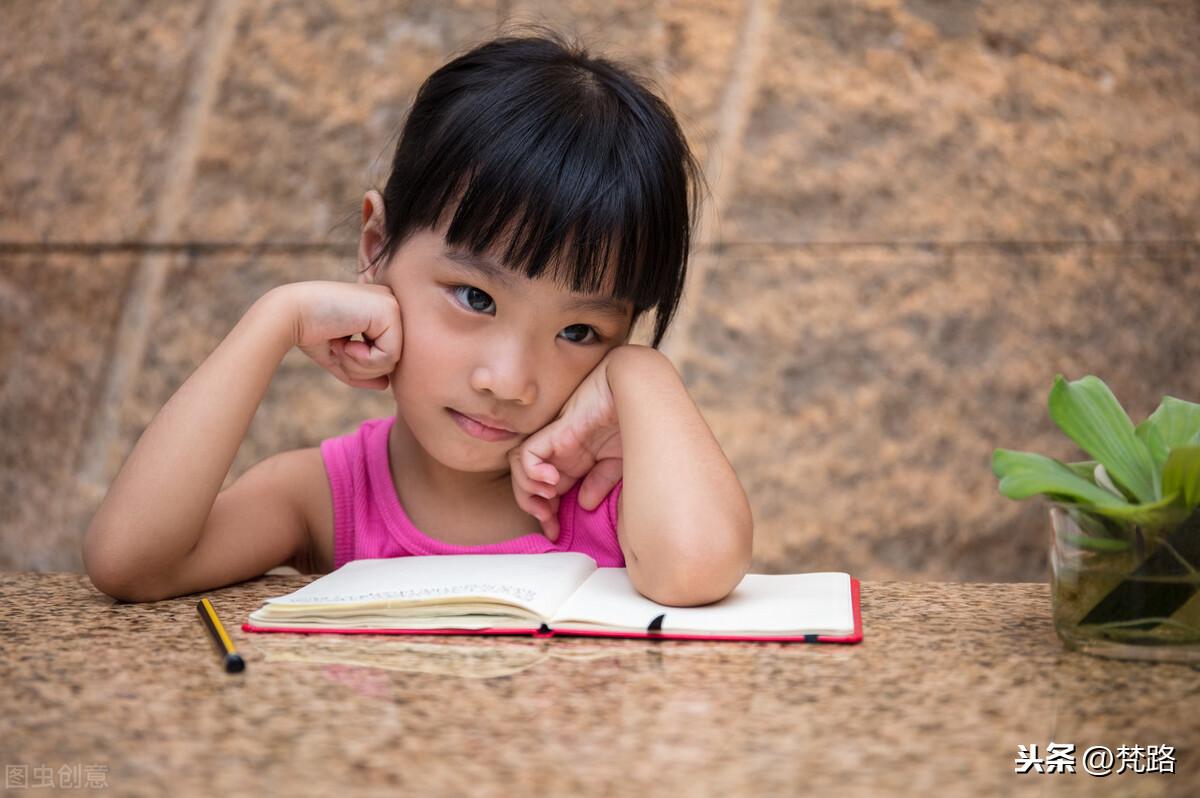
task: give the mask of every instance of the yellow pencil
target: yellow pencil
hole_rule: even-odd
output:
[[[205,597],[197,603],[197,610],[223,659],[225,670],[231,674],[245,670],[245,662],[235,650],[232,642],[221,623],[210,601]]]

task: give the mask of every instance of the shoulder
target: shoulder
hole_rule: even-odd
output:
[[[395,417],[383,417],[363,421],[353,430],[345,434],[325,439],[315,448],[328,459],[333,458],[332,466],[342,466],[347,461],[365,457],[369,453],[387,452],[387,440]]]
[[[280,455],[281,464],[288,472],[286,481],[293,506],[303,521],[306,532],[304,546],[296,555],[291,565],[302,573],[325,573],[332,570],[333,556],[333,505],[332,494],[323,458],[319,446],[286,452]]]
[[[307,531],[306,550],[298,554],[292,565],[302,573],[327,573],[333,570],[335,559],[335,534],[334,491],[338,492],[340,502],[357,494],[355,485],[363,479],[371,461],[387,463],[387,438],[395,416],[364,420],[351,432],[323,440],[318,446],[295,451],[296,480],[293,484],[294,500],[304,519]]]

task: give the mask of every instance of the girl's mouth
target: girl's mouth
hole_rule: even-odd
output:
[[[461,429],[473,437],[490,442],[508,440],[516,437],[518,433],[487,426],[450,408],[445,408]]]

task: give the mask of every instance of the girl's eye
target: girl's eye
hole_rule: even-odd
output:
[[[462,305],[475,312],[488,313],[488,308],[492,307],[494,313],[494,302],[488,294],[477,288],[467,285],[457,285],[450,288],[451,292]],[[599,343],[601,338],[598,332],[591,325],[575,324],[564,328],[564,332],[575,331],[575,335],[580,337],[572,337],[568,334],[567,340],[579,344],[586,344]]]
[[[565,333],[571,330],[581,331],[582,339],[577,339],[567,338],[574,343],[586,344],[589,343],[598,343],[600,339],[599,335],[594,328],[588,325],[579,324],[575,324],[563,329]],[[590,341],[587,337],[590,334],[592,337]]]
[[[484,292],[472,286],[461,285],[452,287],[452,292],[457,298],[463,294],[459,293],[465,291],[466,300],[464,304],[472,310],[479,312],[487,312],[488,305],[494,304],[490,296]]]

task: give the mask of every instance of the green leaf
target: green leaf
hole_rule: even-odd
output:
[[[1162,496],[1161,476],[1148,447],[1136,434],[1133,424],[1106,384],[1097,377],[1090,375],[1069,383],[1061,375],[1057,375],[1049,397],[1049,414],[1056,424],[1087,453],[1102,463],[1112,480],[1142,503],[1152,503]]]
[[[1098,461],[1092,460],[1082,461],[1063,464],[1073,472],[1082,478],[1094,484],[1094,471]]]
[[[996,449],[993,454],[992,465],[993,471],[1000,479],[999,490],[1006,497],[1019,500],[1038,494],[1050,494],[1069,497],[1097,507],[1131,507],[1134,506],[1089,481],[1061,462],[1035,453]]]
[[[1150,452],[1153,462],[1160,473],[1165,465],[1170,449],[1163,438],[1161,431],[1148,419],[1139,424],[1135,429],[1135,433],[1138,437],[1147,447]]]
[[[1200,443],[1200,405],[1168,396],[1164,396],[1158,408],[1140,426],[1149,426],[1157,431],[1168,450]]]
[[[1186,516],[1186,512],[1177,502],[1173,493],[1155,503],[1135,504],[1123,500],[1079,475],[1065,464],[1039,454],[996,449],[992,461],[993,472],[1000,478],[999,491],[1007,497],[1018,500],[1041,494],[1056,501],[1078,504],[1082,509],[1119,521],[1157,528],[1176,523]]]
[[[1163,475],[1163,491],[1169,494],[1178,494],[1185,507],[1190,511],[1200,504],[1200,446],[1184,446],[1171,449],[1165,465]]]
[[[1079,505],[1084,509],[1095,514],[1104,516],[1119,522],[1139,525],[1151,532],[1178,524],[1187,517],[1188,512],[1177,500],[1177,494],[1170,494],[1159,501],[1148,504],[1127,504],[1119,506],[1098,506]]]

